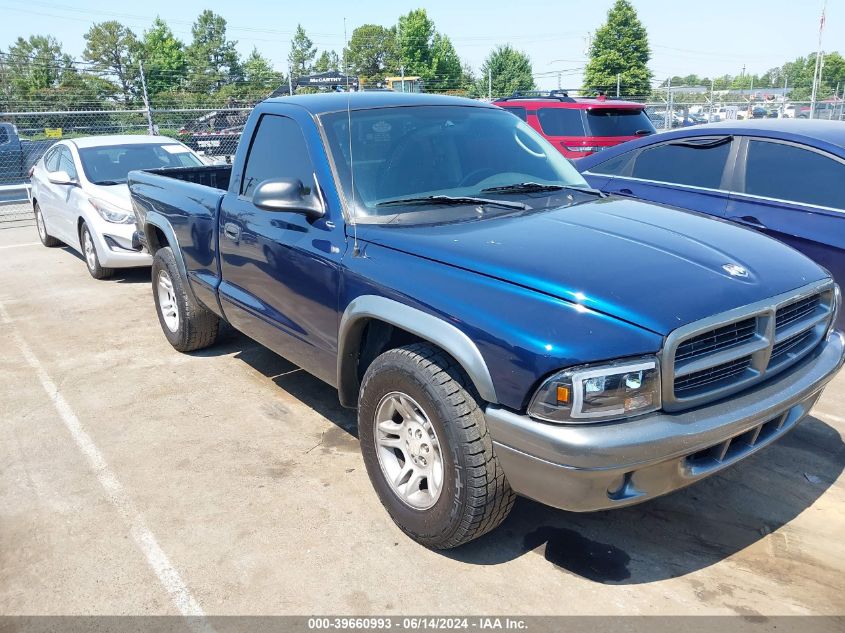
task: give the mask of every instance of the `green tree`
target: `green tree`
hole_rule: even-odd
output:
[[[177,88],[186,77],[187,69],[187,62],[184,44],[176,38],[170,28],[160,17],[156,17],[151,28],[145,32],[141,44],[141,55],[144,65],[145,77],[149,92],[153,95]]]
[[[134,33],[127,27],[114,20],[94,24],[83,37],[87,43],[82,58],[92,63],[94,69],[112,76],[119,89],[122,98],[125,103],[132,101],[140,89],[138,59],[140,45]]]
[[[189,88],[195,92],[212,92],[221,89],[225,84],[239,81],[241,74],[240,64],[236,48],[236,42],[226,39],[226,20],[210,10],[204,10],[192,27],[193,40],[186,50]]]
[[[531,61],[526,54],[513,48],[509,45],[503,45],[496,48],[486,57],[481,69],[481,74],[474,87],[473,94],[477,96],[486,96],[488,92],[488,79],[492,76],[492,97],[509,95],[516,91],[533,90],[535,86]]]
[[[265,96],[277,88],[283,81],[282,74],[274,70],[270,62],[259,53],[254,47],[253,50],[243,63],[243,95],[256,99]]]
[[[348,67],[347,72],[354,75],[358,76],[361,81],[366,83],[378,81],[389,75],[397,74],[399,66],[396,33],[396,27],[387,28],[383,26],[374,24],[365,24],[353,30],[348,46],[345,50],[345,61]]]
[[[338,56],[336,52],[333,50],[331,51],[323,51],[317,58],[313,65],[313,72],[318,73],[322,73],[330,71],[338,71],[340,68],[340,64]]]
[[[646,29],[638,19],[635,9],[628,0],[617,0],[608,13],[607,22],[596,31],[590,50],[590,59],[585,70],[584,87],[590,90],[602,90],[615,93],[618,75],[620,80],[621,94],[631,96],[648,96],[651,92],[650,82],[652,75],[647,66],[651,56]]]
[[[60,44],[53,36],[32,35],[28,38],[18,37],[15,43],[9,47],[5,60],[5,73],[10,89],[8,93],[12,99],[25,101],[34,98],[38,92],[58,87],[64,75],[72,66],[72,58],[63,52]]]
[[[441,92],[448,91],[460,91],[466,88],[462,81],[463,75],[463,69],[461,61],[450,39],[446,36],[436,32],[432,40],[431,53],[431,62],[429,78],[426,86],[428,90]]]
[[[433,21],[428,18],[425,9],[416,9],[399,18],[397,30],[397,41],[400,65],[404,66],[405,76],[420,76],[427,80],[432,78],[432,51],[433,41],[436,31]]]
[[[296,31],[292,40],[288,60],[291,75],[295,79],[310,74],[316,53],[316,48],[301,25],[297,25]]]

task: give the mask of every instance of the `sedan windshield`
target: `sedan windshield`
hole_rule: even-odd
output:
[[[87,179],[94,184],[108,185],[125,183],[129,171],[140,169],[151,169],[173,167],[188,167],[201,166],[202,162],[187,148],[172,142],[163,144],[152,143],[148,144],[132,144],[82,148],[78,150],[81,164]]]
[[[347,202],[358,221],[371,223],[453,221],[493,214],[511,213],[549,206],[549,196],[558,196],[557,205],[564,204],[579,188],[589,192],[588,185],[567,160],[550,144],[524,122],[503,110],[470,106],[411,106],[335,112],[322,117],[330,149]],[[510,204],[498,204],[499,199]]]

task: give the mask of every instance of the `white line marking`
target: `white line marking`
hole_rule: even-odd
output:
[[[16,244],[10,245],[6,245],[0,246],[0,250],[14,248],[28,247],[32,246],[36,246],[40,245],[40,242],[34,242],[30,243]]]
[[[810,415],[812,416],[819,417],[826,420],[835,422],[845,424],[845,417],[840,416],[832,414],[822,412],[817,410],[813,410]]]
[[[11,336],[30,367],[34,370],[43,388],[79,449],[87,459],[89,465],[111,502],[128,525],[131,534],[153,571],[181,614],[189,619],[188,624],[197,632],[214,633],[205,618],[205,614],[158,543],[154,535],[146,525],[143,517],[135,506],[124,488],[108,465],[103,455],[83,427],[76,415],[36,356],[14,326],[5,306],[0,302],[0,323],[11,325]]]

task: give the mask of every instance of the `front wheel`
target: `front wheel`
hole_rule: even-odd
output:
[[[515,498],[497,460],[478,399],[459,366],[445,353],[430,344],[414,344],[385,352],[370,365],[363,379],[359,398],[358,427],[363,457],[371,481],[388,513],[402,530],[419,543],[435,549],[448,549],[475,539],[499,525],[511,511]]]
[[[196,302],[185,288],[185,281],[180,272],[174,254],[169,246],[157,251],[154,257],[151,271],[154,300],[159,320],[164,334],[173,347],[179,351],[185,352],[197,350],[210,346],[216,341],[220,324],[220,318],[204,306]]]
[[[83,223],[80,230],[80,240],[87,267],[89,272],[94,279],[102,280],[111,277],[115,271],[113,268],[107,268],[102,266],[99,259],[90,230],[87,225]]]

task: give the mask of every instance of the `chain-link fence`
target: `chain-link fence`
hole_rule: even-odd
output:
[[[153,133],[170,137],[185,143],[209,162],[231,162],[251,107],[241,106],[213,109],[178,108],[172,109],[92,110],[0,113],[0,223],[31,221],[32,213],[27,201],[27,184],[31,168],[56,141],[84,136]],[[646,111],[658,131],[715,121],[772,118],[810,118],[811,106],[810,102],[772,102],[747,100],[690,102],[670,100],[645,102]],[[845,102],[837,101],[816,103],[814,118],[845,121]]]

